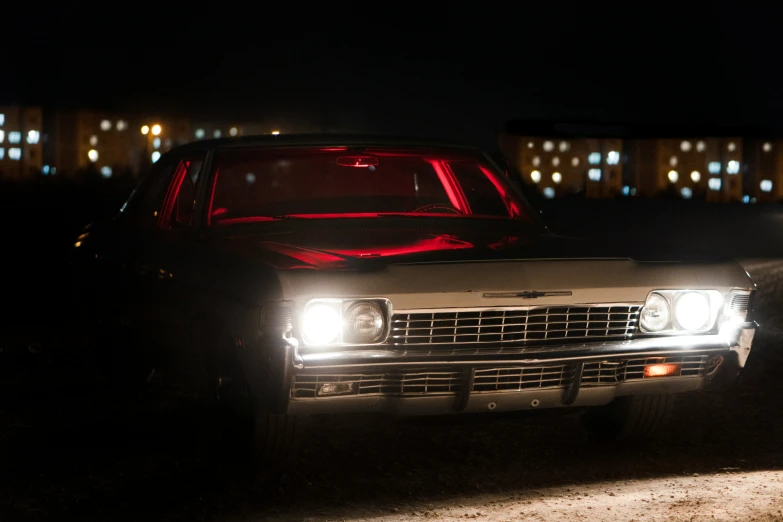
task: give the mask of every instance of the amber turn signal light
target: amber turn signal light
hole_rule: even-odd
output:
[[[675,376],[680,375],[681,369],[681,364],[653,364],[645,367],[644,372],[644,378],[656,377]]]

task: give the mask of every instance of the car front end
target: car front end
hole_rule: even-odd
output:
[[[396,416],[434,415],[604,405],[621,396],[667,394],[726,387],[735,381],[748,359],[756,327],[752,317],[753,282],[736,263],[707,264],[639,263],[626,259],[533,259],[498,262],[420,263],[395,265],[377,273],[305,271],[281,274],[281,282],[292,298],[265,305],[257,351],[275,353],[277,379],[258,379],[277,388],[259,392],[275,397],[279,413],[302,414],[381,412]]]

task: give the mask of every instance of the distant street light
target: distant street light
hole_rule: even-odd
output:
[[[160,135],[162,130],[160,125],[158,124],[156,124],[152,126],[151,129],[152,134],[156,136]]]
[[[147,135],[148,134],[150,129],[149,128],[147,125],[145,125],[141,127],[141,132],[143,135]]]
[[[278,130],[274,130],[276,131],[272,131],[272,135],[279,135],[280,133],[280,131]]]

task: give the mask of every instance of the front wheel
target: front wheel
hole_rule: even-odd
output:
[[[272,413],[249,397],[243,404],[235,405],[225,426],[226,446],[243,465],[250,466],[252,470],[273,471],[282,469],[295,461],[301,450],[306,427],[304,416]]]
[[[646,439],[653,438],[662,434],[671,416],[674,406],[675,396],[670,394],[626,396],[617,398],[607,405],[589,408],[582,417],[583,424],[588,431],[598,439],[613,441]]]

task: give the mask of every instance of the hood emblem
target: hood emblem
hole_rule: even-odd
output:
[[[483,294],[483,298],[511,298],[534,299],[541,297],[566,296],[572,296],[572,291],[521,291],[519,292],[510,292],[488,293]]]

